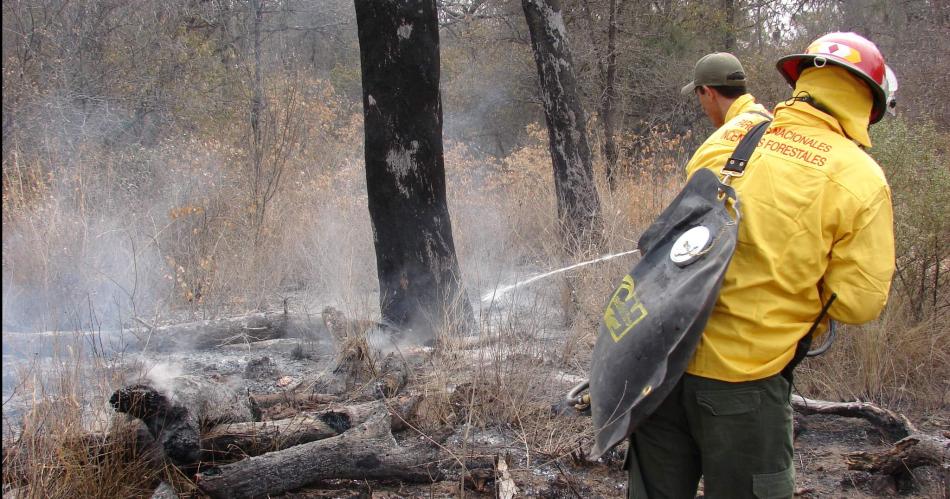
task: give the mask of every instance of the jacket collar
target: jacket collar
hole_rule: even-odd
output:
[[[747,111],[751,110],[750,108],[756,105],[754,97],[750,94],[746,93],[738,97],[730,106],[724,118],[724,123],[727,123],[740,114]]]
[[[787,122],[821,128],[828,130],[843,136],[847,136],[838,120],[831,115],[820,110],[807,102],[797,101],[787,101],[778,104],[775,109],[775,114],[778,121]]]

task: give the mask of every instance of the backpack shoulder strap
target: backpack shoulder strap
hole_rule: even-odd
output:
[[[728,183],[732,177],[741,177],[748,162],[758,143],[771,123],[772,119],[766,119],[752,127],[739,143],[726,163],[723,167],[720,173],[724,176],[723,183]]]

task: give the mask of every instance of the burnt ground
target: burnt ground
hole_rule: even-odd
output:
[[[872,425],[861,419],[816,415],[802,418],[807,427],[796,440],[796,498],[864,498],[893,497],[943,499],[949,497],[947,474],[936,467],[919,467],[903,481],[894,485],[870,474],[846,469],[845,454],[858,451],[877,451],[889,448]],[[511,475],[518,490],[518,497],[565,498],[626,498],[626,473],[621,471],[624,449],[614,449],[601,463],[588,463],[567,457],[536,455],[529,464],[524,458],[523,446],[519,449],[516,436],[497,429],[472,451],[479,453],[505,455],[513,459]],[[461,495],[459,481],[448,481],[431,485],[359,484],[347,481],[327,484],[284,495],[289,498],[346,497],[390,498],[395,497],[457,497]],[[496,497],[492,483],[486,483],[481,490],[470,480],[464,484],[464,495],[470,497]],[[931,429],[950,428],[950,417],[934,417]],[[701,485],[697,497],[703,497]]]
[[[864,472],[848,470],[845,460],[847,453],[859,451],[881,451],[891,447],[871,424],[862,419],[820,415],[800,418],[804,428],[795,441],[796,479],[796,497],[811,498],[874,498],[878,497],[949,498],[947,472],[935,467],[918,467],[905,480],[895,484]],[[468,451],[475,455],[505,455],[511,464],[511,476],[518,489],[518,497],[567,498],[626,498],[626,474],[621,470],[624,448],[614,449],[599,463],[589,463],[571,456],[533,455],[528,458],[516,432],[509,429],[497,428],[472,432]],[[346,481],[322,484],[283,496],[290,498],[346,497],[457,497],[461,495],[459,479],[430,485],[378,484],[362,484]],[[464,495],[470,497],[496,497],[493,483],[464,480]],[[916,422],[923,431],[938,433],[950,429],[950,417],[938,415]],[[697,497],[702,497],[701,485]]]
[[[425,413],[425,403],[422,412],[416,416],[424,430],[416,432],[409,430],[396,436],[406,445],[432,439],[461,456],[503,456],[508,461],[511,475],[521,497],[569,498],[574,497],[626,497],[626,474],[621,470],[624,448],[614,449],[598,463],[591,463],[570,452],[571,445],[551,445],[552,453],[526,450],[524,430],[515,425],[477,425]],[[797,496],[808,498],[843,497],[852,498],[894,496],[914,498],[949,498],[946,472],[933,467],[918,468],[898,483],[846,468],[845,455],[858,451],[883,451],[892,446],[873,425],[862,419],[820,415],[798,416],[800,430],[795,442]],[[344,481],[321,484],[285,497],[454,497],[464,494],[471,497],[495,497],[495,492],[490,473],[476,473],[466,481],[460,477],[433,485],[373,484]],[[279,340],[264,346],[269,362],[260,361],[266,356],[252,356],[243,370],[234,362],[211,362],[206,358],[200,363],[203,367],[225,365],[234,374],[241,373],[255,391],[272,391],[290,372],[294,379],[305,378],[315,371],[313,362],[293,357],[300,350],[290,341]],[[539,418],[551,418],[540,427],[568,435],[561,440],[571,440],[570,433],[576,432],[575,449],[587,448],[590,444],[583,434],[589,425],[586,418],[550,415],[545,407],[538,407],[535,413]],[[934,434],[950,431],[950,415],[938,414],[912,418],[922,431]],[[550,392],[554,398],[571,386],[573,378],[553,381]],[[460,393],[466,385],[444,387]],[[264,371],[253,369],[263,364],[272,368]],[[423,363],[419,369],[435,369]],[[419,388],[409,385],[409,391]],[[307,372],[299,371],[306,365]]]
[[[795,442],[797,478],[796,483],[803,497],[870,497],[893,496],[929,498],[950,498],[950,492],[947,471],[934,467],[919,467],[896,484],[863,472],[848,470],[845,460],[845,454],[861,451],[881,451],[891,448],[891,443],[886,442],[879,431],[866,421],[862,419],[822,415],[812,415],[802,419],[804,427]],[[914,422],[923,433],[942,434],[950,429],[950,415],[940,414],[914,418]]]
[[[626,497],[626,475],[621,469],[624,449],[613,449],[599,463],[589,463],[572,451],[588,447],[585,432],[590,426],[585,418],[551,415],[550,406],[577,380],[564,365],[545,360],[545,352],[564,348],[562,342],[552,340],[559,334],[540,332],[527,339],[537,344],[551,339],[551,346],[527,353],[506,351],[500,355],[516,359],[515,365],[548,372],[544,387],[530,390],[535,396],[523,402],[538,406],[524,412],[537,420],[492,424],[481,422],[464,411],[452,392],[465,394],[466,383],[434,385],[426,378],[446,364],[435,363],[432,349],[420,349],[415,378],[405,390],[417,393],[445,390],[448,402],[423,404],[414,422],[420,430],[407,430],[395,436],[404,445],[435,441],[460,459],[483,463],[499,456],[507,460],[512,481],[518,489],[517,497]],[[902,496],[912,498],[949,498],[947,471],[932,467],[917,468],[898,484],[846,468],[845,454],[858,451],[879,451],[892,447],[871,424],[861,419],[817,415],[800,418],[800,433],[795,442],[798,498]],[[251,393],[274,393],[308,380],[321,380],[318,389],[337,390],[331,374],[332,348],[325,340],[288,338],[220,347],[213,350],[151,354],[147,359],[131,356],[139,370],[143,362],[152,366],[150,377],[157,378],[177,374],[210,375],[243,385]],[[357,482],[346,480],[319,483],[283,496],[290,498],[343,497],[496,497],[491,469],[476,469],[465,478],[456,471],[446,481],[429,485]],[[950,414],[936,414],[910,418],[923,432],[939,435],[950,430]],[[476,353],[498,357],[497,348],[481,347],[458,352],[450,362],[471,362]],[[19,412],[15,401],[4,397],[5,427]],[[14,359],[4,356],[4,372],[14,372]],[[488,366],[506,365],[493,358]]]

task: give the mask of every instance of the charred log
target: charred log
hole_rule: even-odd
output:
[[[872,424],[887,437],[893,441],[899,440],[917,432],[913,424],[904,416],[866,402],[836,402],[808,399],[794,394],[791,399],[794,410],[805,415],[822,414],[861,418],[866,420]]]
[[[212,428],[202,436],[201,445],[206,460],[211,461],[223,459],[238,459],[248,456],[255,456],[305,443],[332,437],[341,433],[340,414],[331,412],[322,414],[304,413],[291,418],[273,421],[238,423],[219,425]]]
[[[119,352],[133,350],[154,352],[184,349],[210,349],[222,346],[291,337],[302,338],[323,338],[328,334],[320,317],[303,314],[289,314],[269,312],[241,316],[163,326],[153,326],[140,319],[141,327],[118,330],[107,330],[88,332],[51,331],[31,333],[3,332],[3,353],[19,355],[50,355],[62,351],[66,345],[77,344],[94,351]]]
[[[412,482],[433,482],[441,479],[441,473],[434,465],[437,452],[428,448],[406,449],[397,445],[390,431],[389,414],[376,414],[369,420],[337,436],[300,445],[206,470],[197,475],[197,483],[201,491],[215,498],[249,498],[280,494],[320,480],[333,479],[381,480],[396,480]]]
[[[333,405],[329,406],[328,410],[344,413],[348,416],[354,426],[370,419],[371,416],[380,412],[380,403],[391,417],[391,431],[396,432],[404,430],[408,427],[409,422],[413,420],[422,400],[422,396],[416,395],[409,395],[384,400],[348,406]]]
[[[900,440],[890,449],[878,452],[855,452],[847,455],[846,460],[849,469],[865,471],[898,477],[907,473],[914,468],[927,465],[942,466],[946,470],[950,463],[950,439],[931,436],[917,433]]]
[[[172,462],[178,465],[189,465],[198,461],[200,457],[199,425],[196,419],[190,415],[185,407],[173,403],[166,397],[148,385],[134,385],[117,390],[110,398],[110,403],[117,412],[128,414],[143,421],[151,434],[162,447]]]
[[[227,318],[133,330],[137,340],[143,349],[154,350],[169,350],[177,348],[209,349],[221,346],[291,337],[305,338],[318,336],[324,333],[324,326],[319,317],[303,314],[288,314],[280,312],[267,312]]]
[[[249,397],[259,409],[266,409],[278,405],[287,405],[295,409],[308,406],[313,406],[317,404],[323,404],[340,401],[341,397],[337,395],[320,393],[313,393],[302,391],[290,390],[271,394],[253,394]]]
[[[200,459],[200,432],[202,428],[224,423],[249,421],[255,418],[248,399],[226,385],[209,380],[192,376],[180,376],[172,380],[170,397],[149,385],[137,384],[118,389],[110,398],[110,403],[117,412],[124,413],[142,420],[154,438],[162,447],[173,463],[182,466],[194,464]]]
[[[419,396],[397,398],[385,402],[379,401],[353,405],[333,405],[321,411],[301,413],[289,418],[270,421],[226,424],[213,427],[202,436],[202,448],[208,457],[214,459],[238,458],[257,455],[339,435],[352,427],[360,425],[376,415],[388,412],[391,416],[391,431],[399,431],[406,428],[406,421],[411,419],[421,399]]]

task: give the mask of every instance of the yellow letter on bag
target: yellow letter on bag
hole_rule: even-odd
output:
[[[635,284],[632,276],[626,275],[610,300],[604,314],[604,323],[615,343],[619,341],[642,320],[646,317],[648,313],[645,307],[636,296],[635,289]]]

